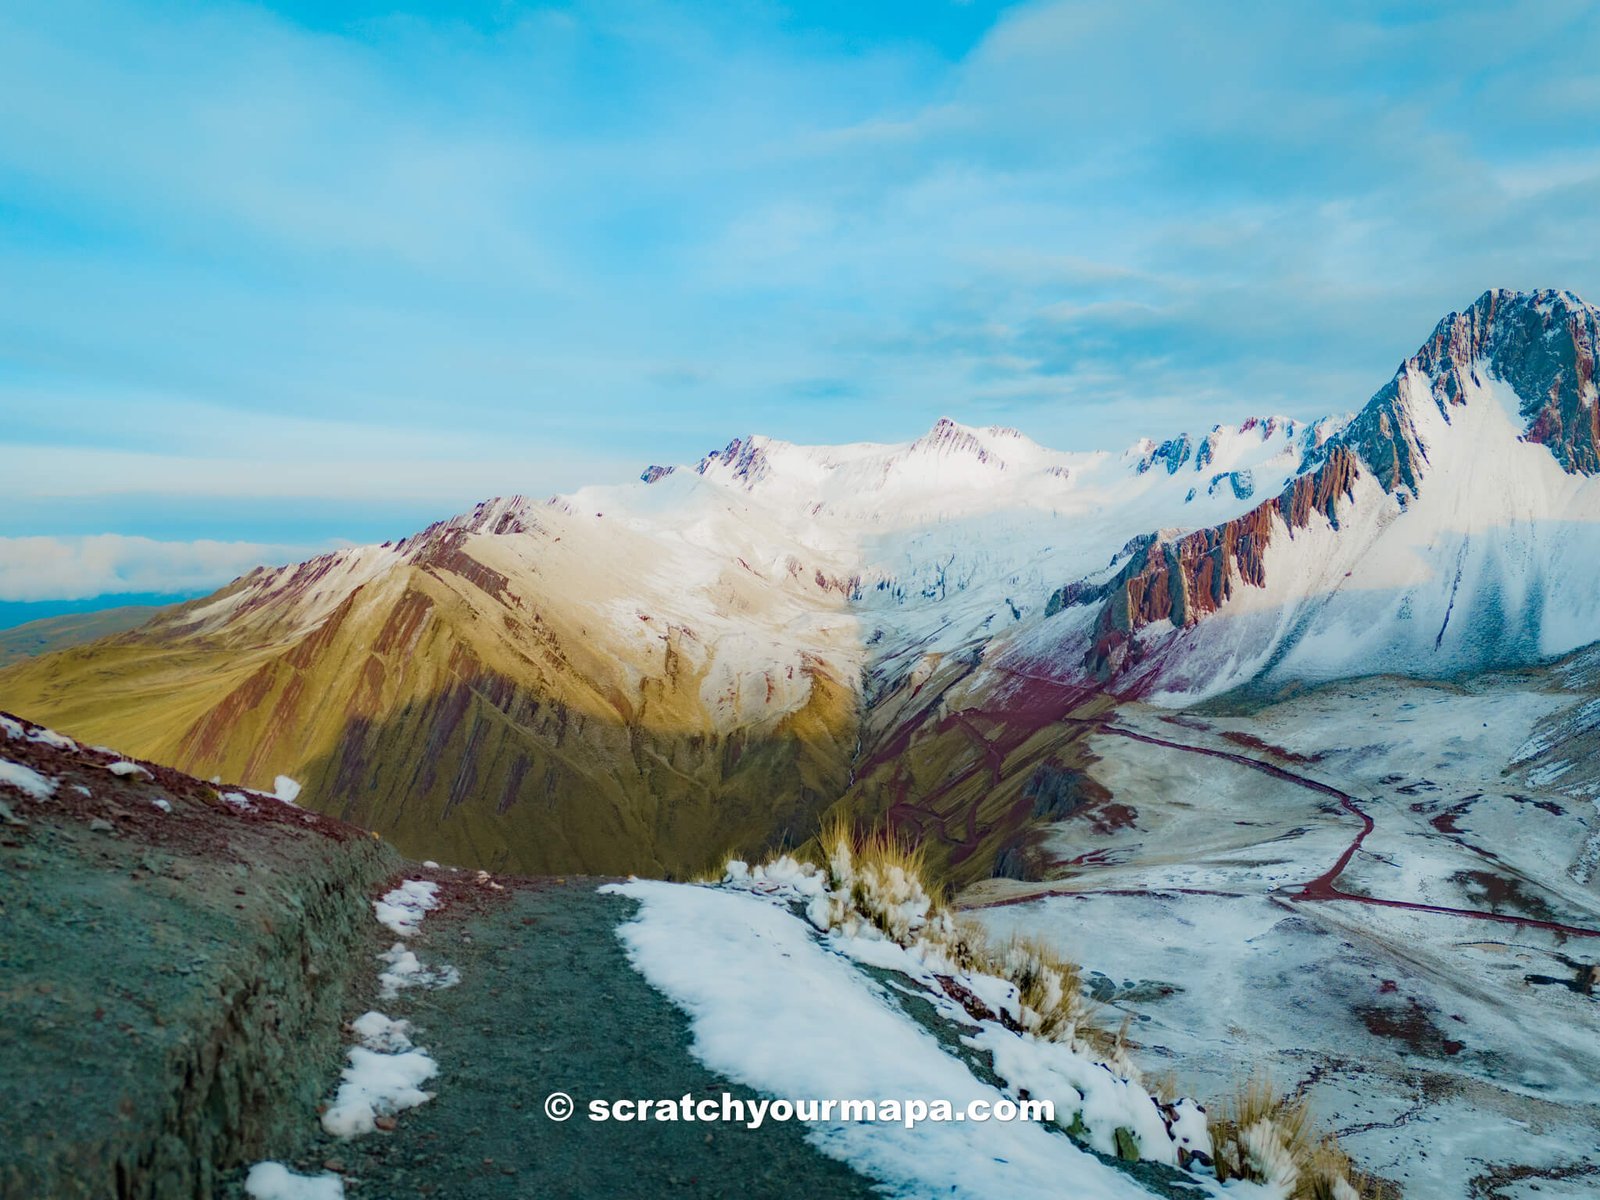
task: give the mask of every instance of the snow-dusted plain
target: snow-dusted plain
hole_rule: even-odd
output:
[[[1497,1185],[1496,1197],[1581,1194],[1600,1185],[1592,1148],[1600,1142],[1600,1002],[1578,989],[1580,969],[1600,960],[1600,895],[1580,876],[1584,849],[1600,824],[1588,799],[1533,784],[1515,761],[1535,728],[1560,729],[1559,714],[1581,713],[1591,697],[1567,690],[1554,671],[1481,678],[1469,688],[1381,678],[1335,684],[1247,714],[1175,713],[1135,706],[1121,710],[1111,728],[1174,744],[1165,746],[1110,732],[1093,737],[1094,776],[1135,811],[1131,824],[1109,831],[1070,817],[1049,829],[1050,879],[1031,884],[994,880],[960,897],[995,935],[1023,932],[1044,938],[1083,965],[1097,996],[1132,1018],[1137,1059],[1149,1069],[1171,1068],[1188,1089],[1213,1095],[1256,1066],[1283,1086],[1303,1088],[1361,1166],[1400,1183],[1414,1200],[1452,1200]],[[1331,889],[1315,887],[1362,831],[1362,821],[1333,798],[1294,780],[1325,783],[1350,795],[1374,823]],[[1218,754],[1253,759],[1294,778],[1272,774]]]

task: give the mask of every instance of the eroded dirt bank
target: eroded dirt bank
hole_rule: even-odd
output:
[[[400,866],[394,850],[360,830],[264,797],[212,786],[153,764],[116,766],[120,756],[70,743],[17,718],[0,722],[0,758],[10,764],[0,784],[0,1094],[0,1197],[208,1199],[239,1164],[296,1150],[309,1133],[306,1118],[337,1074],[341,1053],[340,1023],[352,970],[365,970],[375,933],[369,894]]]

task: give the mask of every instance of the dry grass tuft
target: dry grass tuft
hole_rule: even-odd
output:
[[[1236,1178],[1275,1186],[1293,1200],[1361,1200],[1363,1193],[1351,1180],[1359,1178],[1332,1134],[1316,1135],[1306,1101],[1278,1093],[1266,1076],[1250,1080],[1228,1101],[1217,1107],[1210,1125],[1218,1181]]]
[[[1033,1033],[1049,1040],[1070,1041],[1076,1037],[1088,1014],[1088,1005],[1082,994],[1080,968],[1036,938],[1014,937],[999,952],[994,963],[998,974],[1017,985],[1025,1015],[1025,1022]]]
[[[825,926],[850,930],[868,924],[894,942],[950,964],[953,969],[1004,978],[1017,988],[1022,1028],[1038,1038],[1068,1044],[1171,1103],[1179,1094],[1172,1075],[1145,1083],[1128,1055],[1126,1019],[1116,1033],[1098,1023],[1096,1006],[1084,996],[1079,967],[1037,938],[1017,937],[995,946],[977,921],[955,916],[942,889],[932,881],[923,849],[882,830],[863,832],[846,818],[835,816],[796,854],[824,872],[828,886]],[[1209,1123],[1218,1180],[1240,1179],[1274,1186],[1292,1200],[1377,1200],[1380,1195],[1356,1172],[1332,1136],[1315,1133],[1305,1101],[1278,1093],[1267,1078],[1255,1078],[1238,1089],[1233,1097],[1212,1107]]]
[[[727,876],[727,863],[737,860],[742,861],[744,857],[737,846],[729,845],[708,859],[699,867],[691,870],[684,875],[684,881],[692,884],[711,885],[721,883]]]
[[[1024,1028],[1041,1038],[1077,1044],[1130,1075],[1135,1074],[1124,1053],[1122,1036],[1099,1028],[1092,1020],[1093,1006],[1083,997],[1079,967],[1036,938],[1015,938],[998,947],[991,943],[982,925],[970,919],[958,919],[949,908],[942,890],[932,882],[923,849],[881,830],[864,833],[839,816],[829,820],[806,850],[807,856],[827,873],[829,887],[841,911],[830,915],[829,924],[845,925],[857,913],[889,938],[904,946],[919,942],[936,951],[956,969],[995,976],[1012,982],[1018,989]]]
[[[940,890],[930,885],[925,849],[882,829],[863,833],[841,817],[829,819],[814,841],[819,865],[826,871],[830,890],[852,910],[898,944],[909,945],[919,936],[953,923]]]

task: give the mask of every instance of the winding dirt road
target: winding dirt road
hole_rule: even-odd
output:
[[[1328,784],[1246,755],[1174,741],[1138,732],[1109,722],[1101,726],[1102,733],[1179,751],[1204,755],[1232,762],[1333,798],[1347,811],[1361,822],[1361,829],[1327,870],[1288,896],[1294,901],[1343,901],[1545,929],[1575,937],[1600,938],[1600,930],[1525,916],[1370,896],[1343,891],[1338,885],[1338,880],[1366,839],[1376,829],[1376,822],[1351,795]]]

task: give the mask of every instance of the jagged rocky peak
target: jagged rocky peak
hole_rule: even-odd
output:
[[[940,417],[929,431],[910,444],[909,453],[914,454],[967,455],[983,463],[994,463],[1004,467],[1004,461],[997,455],[995,443],[1010,441],[1026,444],[1032,444],[1020,431],[1008,427],[992,426],[980,431],[963,425],[947,417]]]
[[[1597,403],[1596,359],[1600,344],[1600,312],[1570,292],[1549,290],[1521,294],[1502,290],[1486,292],[1466,315],[1451,321],[1452,356],[1459,365],[1463,352],[1473,352],[1473,359],[1486,361],[1490,372],[1513,388],[1520,400],[1527,440],[1546,446],[1567,472],[1588,475],[1600,473],[1600,407]],[[1466,346],[1457,345],[1465,334]]]
[[[1427,458],[1409,405],[1420,398],[1406,381],[1418,375],[1428,383],[1428,394],[1445,417],[1488,377],[1509,386],[1517,398],[1527,441],[1546,446],[1567,473],[1590,475],[1600,473],[1600,407],[1597,403],[1596,360],[1600,347],[1600,312],[1570,292],[1544,289],[1532,293],[1493,288],[1464,311],[1448,314],[1416,354],[1402,363],[1393,380],[1374,396],[1340,437],[1371,466],[1387,490],[1416,490]]]
[[[1158,444],[1143,438],[1131,451],[1137,473],[1144,474],[1159,464],[1171,475],[1187,466],[1197,472],[1204,472],[1216,459],[1225,444],[1243,442],[1264,445],[1279,437],[1287,450],[1298,446],[1302,451],[1313,449],[1319,442],[1319,434],[1332,419],[1328,418],[1310,425],[1282,416],[1250,416],[1236,426],[1216,424],[1205,435],[1197,437],[1185,432]]]
[[[755,484],[767,476],[772,467],[766,451],[771,440],[757,435],[733,438],[722,450],[709,452],[697,465],[695,470],[703,476],[715,473],[724,474],[747,485]]]
[[[395,549],[402,554],[416,555],[447,541],[455,541],[465,534],[487,534],[498,535],[529,532],[537,527],[534,517],[535,504],[522,494],[482,500],[469,511],[435,523],[395,544]]]

